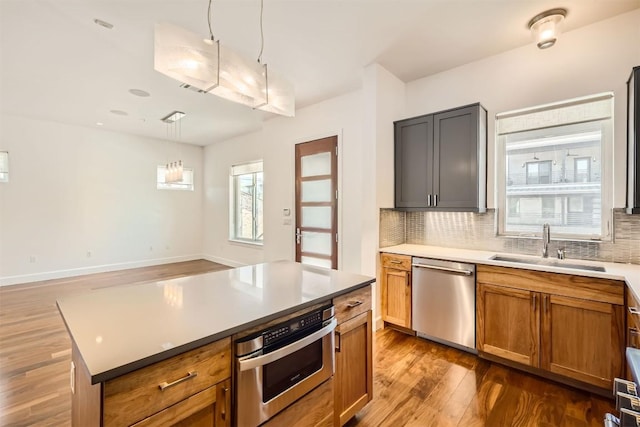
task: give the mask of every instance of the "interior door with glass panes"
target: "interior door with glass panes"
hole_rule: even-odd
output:
[[[337,136],[325,138],[295,145],[296,212],[296,261],[307,264],[337,269],[338,260],[337,209]]]

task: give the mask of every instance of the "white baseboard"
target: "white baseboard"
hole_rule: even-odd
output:
[[[201,258],[209,261],[214,262],[232,267],[239,267],[246,266],[247,264],[224,258],[206,254],[203,254]]]
[[[5,286],[24,283],[47,280],[78,276],[82,275],[143,267],[203,259],[209,259],[200,254],[190,255],[153,259],[138,261],[109,264],[78,268],[29,274],[0,277],[0,286]],[[228,265],[232,265],[230,263],[219,261],[213,261]]]

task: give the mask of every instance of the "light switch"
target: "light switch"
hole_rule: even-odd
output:
[[[283,211],[283,216],[288,217],[291,215],[291,210],[288,208],[284,208]]]

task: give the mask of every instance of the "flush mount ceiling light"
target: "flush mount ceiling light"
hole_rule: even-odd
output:
[[[215,39],[211,27],[211,0],[209,0],[208,22],[209,26],[209,38],[204,39],[199,35],[169,23],[156,23],[155,28],[154,51],[154,69],[182,83],[184,87],[195,88],[199,91],[212,94],[254,108],[291,117],[295,115],[295,103],[292,85],[268,69],[266,64],[262,64],[261,59],[264,43],[262,39],[260,52],[256,61],[248,59],[228,48]],[[262,2],[261,0],[260,23],[260,31],[262,36]]]
[[[567,14],[567,10],[563,8],[556,8],[548,10],[537,15],[528,22],[528,27],[531,31],[538,48],[545,49],[554,45],[560,32],[560,25]]]

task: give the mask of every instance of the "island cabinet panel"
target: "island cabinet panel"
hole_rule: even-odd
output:
[[[623,301],[624,297],[624,283],[612,280],[479,265],[477,271],[477,344],[481,355],[488,355],[536,369],[538,373],[576,385],[588,385],[603,389],[611,388],[614,377],[623,375],[624,340],[625,322]]]
[[[328,427],[333,426],[333,410],[334,378],[326,381],[275,416],[260,427]]]
[[[231,351],[230,338],[226,338],[127,374],[108,381],[104,385],[104,402],[103,415],[105,425],[131,425],[225,380],[231,376]]]
[[[363,312],[359,311],[350,312],[351,316],[344,316],[340,319],[336,331],[336,348],[334,398],[334,425],[342,426],[366,405],[373,398],[372,345],[372,311],[369,309]],[[366,286],[365,291],[370,301],[371,286]],[[351,292],[356,296],[361,295],[363,290]],[[348,300],[353,299],[348,294],[344,296]]]
[[[219,384],[208,388],[139,422],[132,425],[135,427],[169,426],[176,427],[230,427],[230,381],[226,380]]]
[[[410,329],[412,312],[411,313],[412,299],[411,274],[411,257],[402,255],[388,254],[383,253],[381,256],[381,270],[380,274],[381,296],[381,314],[383,321],[405,328]]]

